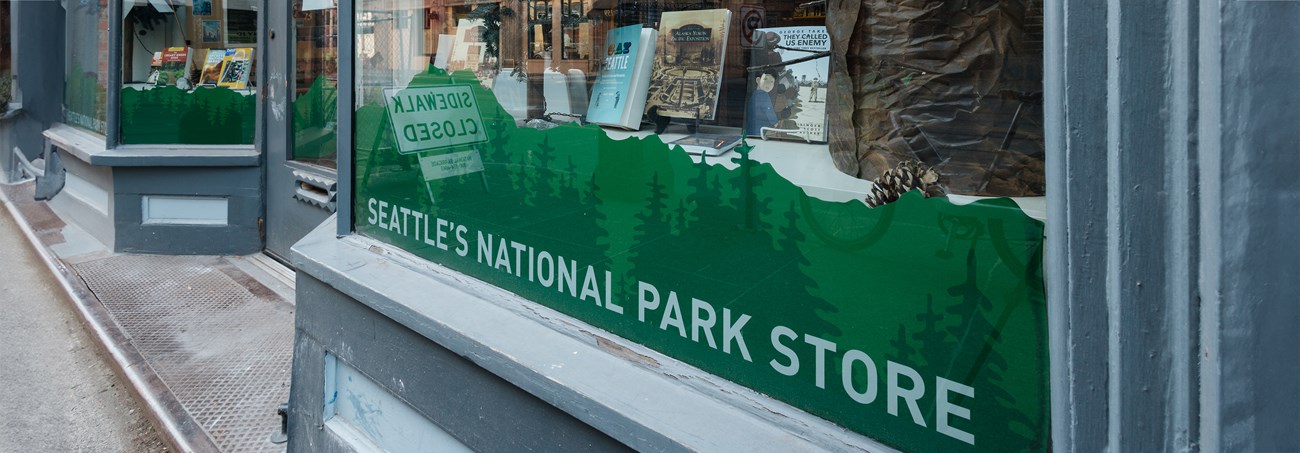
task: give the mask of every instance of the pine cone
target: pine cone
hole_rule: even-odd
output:
[[[943,192],[936,186],[940,175],[932,168],[926,167],[917,161],[898,162],[894,168],[888,169],[873,181],[874,185],[870,193],[866,194],[865,201],[868,206],[873,208],[896,201],[905,193],[914,189],[920,190],[927,198]]]

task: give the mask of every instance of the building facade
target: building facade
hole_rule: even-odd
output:
[[[1284,450],[1300,448],[1297,339],[1300,238],[1295,232],[1300,164],[1296,93],[1300,5],[1292,2],[1167,2],[1149,6],[1039,0],[818,2],[510,0],[472,3],[455,0],[134,1],[3,2],[12,40],[6,61],[16,88],[1,126],[9,143],[3,174],[17,180],[24,160],[44,159],[37,195],[116,251],[179,254],[269,253],[294,264],[299,284],[288,447],[293,451],[416,450],[897,450],[901,451]],[[59,41],[30,39],[23,26],[62,30]]]

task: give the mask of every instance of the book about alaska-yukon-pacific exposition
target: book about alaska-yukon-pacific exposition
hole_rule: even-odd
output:
[[[654,69],[648,91],[647,110],[656,106],[660,116],[714,120],[719,94],[731,13],[725,9],[710,10],[665,12],[661,17]]]

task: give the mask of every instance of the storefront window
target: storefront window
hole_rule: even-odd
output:
[[[14,83],[14,67],[12,55],[11,18],[10,2],[4,2],[0,7],[0,113],[7,111],[10,102],[22,100],[16,91],[16,87]]]
[[[148,1],[123,0],[124,28],[121,99],[120,140],[121,144],[200,144],[251,145],[255,131],[256,107],[255,49],[258,43],[257,22],[257,0],[170,0]]]
[[[294,0],[294,7],[296,71],[293,117],[294,146],[291,159],[332,169],[336,167],[337,139],[336,101],[337,97],[338,37],[338,14],[336,2],[329,0]]]
[[[356,4],[354,230],[642,344],[906,451],[1031,450],[1048,449],[1048,375],[1045,295],[1042,274],[1043,223],[1033,207],[1041,205],[1041,2],[1028,0],[970,2],[952,9],[947,1],[871,2],[871,8],[837,11],[843,4],[777,0],[762,3],[530,0],[478,4],[361,0]]]
[[[587,16],[587,0],[560,0],[561,8],[561,18],[563,45],[563,51],[562,58],[568,60],[582,60],[590,58],[592,47],[591,33],[593,25]]]
[[[106,108],[106,94],[108,70],[107,48],[108,38],[108,0],[66,1],[67,55],[64,100],[64,119],[66,123],[101,134],[105,134]]]
[[[548,55],[551,49],[552,9],[552,0],[528,0],[529,20],[527,25],[529,58],[536,59],[541,59]]]

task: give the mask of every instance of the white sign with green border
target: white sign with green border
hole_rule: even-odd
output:
[[[430,181],[482,171],[484,167],[479,153],[475,150],[429,156],[419,156],[419,162],[422,173],[426,181]]]

